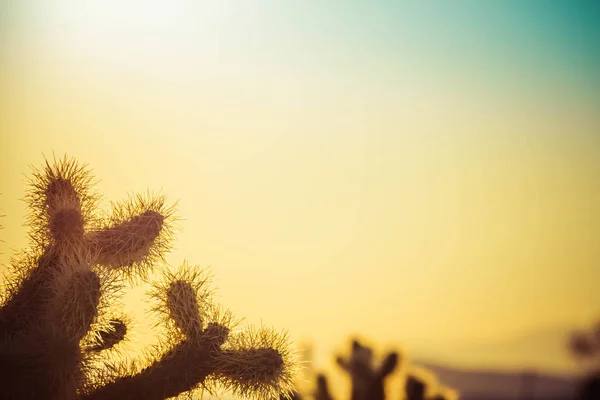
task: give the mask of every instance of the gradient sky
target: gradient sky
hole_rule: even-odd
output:
[[[249,322],[288,328],[293,338],[310,338],[325,356],[351,333],[360,333],[384,345],[402,344],[410,351],[438,349],[448,361],[459,363],[464,356],[449,349],[448,343],[474,341],[486,343],[537,329],[585,324],[600,314],[600,210],[600,7],[596,1],[399,2],[229,0],[157,2],[56,0],[43,2],[4,0],[0,16],[0,207],[4,210],[1,259],[6,263],[13,248],[25,247],[23,176],[46,155],[66,153],[90,164],[100,181],[98,188],[108,200],[120,200],[129,192],[160,190],[179,203],[182,230],[168,261],[212,266],[222,303]],[[546,357],[539,367],[560,369],[561,359]],[[134,291],[129,306],[138,311],[143,305]],[[484,355],[475,361],[484,365],[495,363]]]

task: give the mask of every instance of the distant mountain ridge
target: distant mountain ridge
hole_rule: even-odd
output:
[[[461,399],[466,400],[501,399],[506,400],[523,399],[524,372],[500,372],[488,370],[475,370],[451,368],[428,363],[416,363],[426,368],[434,373],[440,382],[459,391]],[[527,381],[529,397],[531,399],[572,399],[576,391],[578,382],[577,378],[565,376],[545,374],[535,374]]]
[[[415,361],[416,364],[427,369],[435,374],[438,381],[460,392],[460,400],[519,400],[523,399],[522,393],[524,372],[501,372],[490,370],[480,370],[462,369]],[[578,381],[577,377],[546,374],[536,374],[530,382],[529,389],[529,399],[536,400],[569,400],[573,399],[577,389]],[[234,397],[224,396],[220,400],[234,400]]]
[[[491,370],[506,371],[523,370],[527,369],[552,375],[561,375],[572,376],[580,372],[579,365],[568,349],[568,339],[572,329],[565,327],[551,327],[518,335],[502,340],[492,341],[464,341],[452,343],[441,343],[434,345],[408,346],[407,349],[411,358],[435,365],[449,365],[453,367],[472,370],[479,370],[483,368]]]

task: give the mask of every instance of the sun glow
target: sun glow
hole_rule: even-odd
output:
[[[167,71],[175,59],[180,60],[184,56],[191,64],[195,59],[196,66],[214,70],[217,66],[219,50],[227,13],[230,6],[226,0],[141,1],[124,0],[88,1],[61,0],[48,3],[31,11],[36,17],[35,27],[45,34],[47,39],[72,56],[84,61],[117,67],[142,70]]]

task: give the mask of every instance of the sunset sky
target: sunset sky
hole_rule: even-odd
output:
[[[248,322],[288,329],[294,340],[312,340],[324,360],[354,332],[384,346],[403,345],[407,350],[438,349],[449,362],[459,363],[465,355],[451,350],[448,343],[490,343],[532,331],[586,324],[600,315],[600,7],[596,1],[503,1],[491,2],[200,0],[155,1],[3,0],[0,7],[0,209],[6,216],[0,220],[0,261],[8,263],[11,252],[27,245],[23,224],[25,176],[47,156],[67,154],[91,165],[106,203],[150,188],[178,201],[181,228],[168,262],[210,266],[215,276],[220,302]],[[134,292],[128,305],[143,320],[143,303]],[[547,357],[540,367],[559,369],[561,360]],[[483,353],[477,363],[492,365]]]

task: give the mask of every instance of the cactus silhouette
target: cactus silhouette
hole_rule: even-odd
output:
[[[351,354],[347,360],[342,357],[336,359],[338,365],[350,375],[352,383],[352,389],[351,400],[381,400],[385,399],[384,386],[384,380],[394,371],[398,364],[398,354],[394,352],[389,353],[385,358],[380,366],[376,369],[372,364],[372,350],[368,347],[364,346],[357,340],[353,340]]]
[[[420,379],[412,375],[408,375],[406,378],[405,386],[406,400],[424,400],[426,391],[426,384]]]
[[[326,376],[322,374],[318,374],[316,378],[316,389],[314,393],[314,400],[334,400],[330,393],[328,382]]]
[[[589,363],[588,368],[589,370],[581,382],[577,396],[577,400],[588,400],[600,398],[600,321],[586,331],[576,331],[572,333],[569,343],[570,349],[574,356],[578,357],[581,361],[585,361]]]
[[[574,355],[583,359],[596,359],[600,364],[600,321],[587,331],[576,331],[571,334],[569,345],[571,350]]]
[[[100,214],[97,207],[100,197],[92,191],[94,182],[87,167],[65,157],[34,171],[26,197],[29,207],[28,222],[31,246],[13,259],[4,286],[0,310],[0,389],[2,399],[164,399],[201,391],[212,393],[225,389],[239,396],[264,399],[287,396],[293,385],[294,355],[289,349],[287,336],[268,329],[247,329],[231,333],[236,323],[231,315],[210,301],[209,274],[185,263],[174,271],[165,264],[164,257],[169,248],[173,233],[174,211],[162,196],[142,195],[132,196],[125,202],[112,204],[112,214]],[[114,356],[113,351],[125,341],[129,332],[129,319],[115,312],[124,285],[147,281],[151,271],[162,272],[162,281],[154,284],[150,295],[156,304],[153,309],[160,317],[165,333],[161,343],[133,362],[125,362]]]

